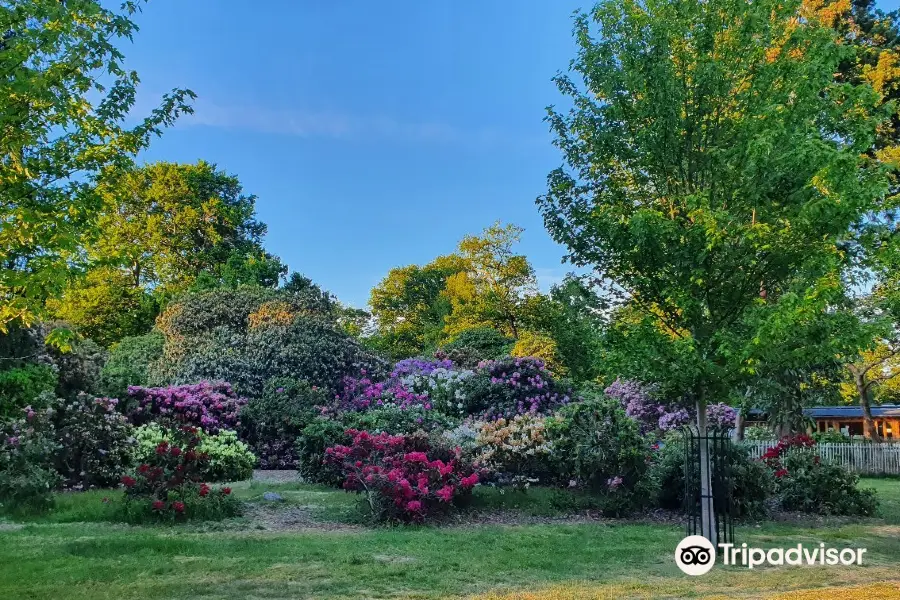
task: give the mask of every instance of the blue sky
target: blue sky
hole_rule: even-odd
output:
[[[526,228],[520,250],[529,257],[544,288],[570,270],[560,262],[565,251],[548,237],[533,200],[545,190],[546,175],[561,162],[543,119],[546,106],[561,100],[550,78],[573,57],[571,12],[590,3],[570,0],[532,1],[467,0],[370,2],[362,0],[322,1],[152,0],[136,20],[142,30],[122,49],[142,80],[138,103],[148,109],[165,90],[185,86],[197,93],[196,112],[154,142],[144,159],[189,162],[204,159],[239,177],[247,193],[257,194],[258,217],[269,225],[266,248],[349,304],[364,307],[370,290],[393,267],[430,261],[435,256],[451,252],[459,239],[500,219]],[[879,3],[884,9],[895,9],[900,0]]]

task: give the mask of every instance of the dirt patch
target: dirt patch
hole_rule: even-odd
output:
[[[270,505],[250,504],[244,514],[244,518],[247,522],[246,528],[259,531],[284,532],[288,531],[293,532],[313,531],[320,532],[358,532],[365,531],[365,528],[355,525],[317,520],[310,509],[300,506]]]

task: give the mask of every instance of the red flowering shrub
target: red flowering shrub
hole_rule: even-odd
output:
[[[804,434],[800,434],[792,436],[785,436],[774,446],[770,448],[762,455],[761,459],[769,467],[775,471],[778,478],[786,474],[780,472],[784,471],[781,464],[781,459],[791,450],[796,449],[811,448],[816,445],[815,441],[810,437]]]
[[[125,489],[124,516],[129,521],[140,521],[150,519],[171,522],[192,519],[212,520],[233,516],[239,513],[239,504],[230,494],[230,488],[213,489],[201,480],[209,456],[196,450],[201,442],[197,428],[183,426],[172,435],[173,442],[163,441],[157,446],[153,454],[130,475],[122,476],[121,481]]]
[[[760,458],[774,472],[776,496],[782,509],[817,514],[826,514],[868,516],[874,515],[879,505],[874,489],[859,489],[858,476],[839,465],[829,461],[823,461],[817,452],[815,441],[806,434],[783,438]]]
[[[459,450],[450,460],[432,459],[428,456],[437,452],[411,436],[369,433],[350,429],[345,433],[352,438],[351,446],[339,445],[326,449],[326,462],[339,466],[345,476],[344,489],[364,494],[372,518],[382,521],[422,522],[428,517],[448,510],[456,500],[469,493],[479,479],[471,466],[461,463]]]

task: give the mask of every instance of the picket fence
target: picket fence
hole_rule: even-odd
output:
[[[820,455],[856,472],[863,474],[883,474],[900,475],[900,443],[819,443],[816,447]],[[759,458],[777,442],[770,441],[745,441],[741,443],[749,450],[752,457]]]

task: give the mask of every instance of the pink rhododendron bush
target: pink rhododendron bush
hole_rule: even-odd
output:
[[[349,445],[337,445],[326,449],[326,462],[339,466],[345,478],[342,486],[347,490],[362,494],[372,518],[378,521],[421,522],[446,512],[462,498],[469,494],[480,479],[471,466],[461,462],[458,449],[453,452],[451,457],[437,458],[439,454],[447,454],[431,447],[428,443],[414,437],[384,433],[374,435],[365,431],[349,430],[345,433],[351,438]]]

